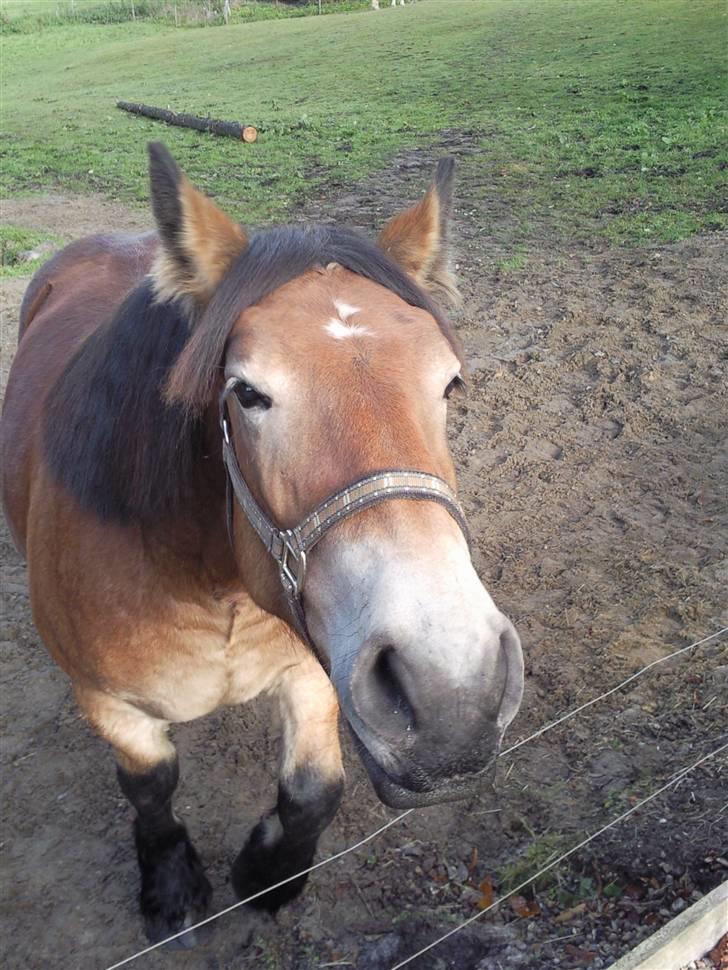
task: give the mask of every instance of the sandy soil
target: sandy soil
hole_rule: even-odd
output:
[[[490,229],[494,211],[470,206],[464,184],[458,213],[459,261],[465,299],[460,325],[472,374],[468,399],[453,409],[450,432],[482,577],[498,602],[514,619],[523,637],[528,677],[524,705],[510,733],[512,741],[621,680],[638,667],[727,624],[725,308],[728,304],[725,237],[704,237],[674,246],[630,252],[555,246],[547,233],[522,270],[502,274],[496,265],[505,252]],[[238,912],[222,919],[209,946],[188,954],[154,953],[133,965],[150,968],[310,968],[342,966],[385,970],[477,910],[494,886],[496,892],[619,813],[678,769],[717,746],[727,727],[728,651],[724,641],[715,641],[643,677],[633,688],[503,759],[496,792],[461,805],[419,810],[367,848],[315,874],[305,895],[277,918],[255,926]],[[136,911],[136,867],[130,835],[130,810],[117,789],[110,755],[76,714],[67,681],[44,654],[29,613],[24,566],[2,530],[2,655],[2,964],[5,970],[104,967],[144,946]],[[497,970],[608,966],[631,945],[726,877],[726,763],[715,761],[577,856],[530,897],[487,916],[413,964],[420,969]],[[277,724],[263,704],[219,713],[174,731],[184,767],[177,803],[208,866],[218,909],[232,901],[227,869],[253,823],[275,795]],[[2,217],[15,225],[46,229],[69,239],[93,229],[146,227],[149,218],[98,198],[55,197],[6,204]],[[409,155],[385,178],[298,214],[341,219],[370,229],[417,192],[431,159]],[[321,844],[321,856],[345,847],[389,818],[351,752],[345,805]],[[12,356],[23,281],[9,281],[1,287],[3,376]]]

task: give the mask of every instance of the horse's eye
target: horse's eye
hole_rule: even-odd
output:
[[[456,375],[447,386],[444,393],[445,399],[450,399],[453,393],[462,393],[465,388],[465,382],[460,375]]]
[[[257,408],[265,410],[269,409],[272,403],[270,398],[258,391],[247,383],[241,381],[236,385],[235,390],[236,395],[242,407],[247,410]]]

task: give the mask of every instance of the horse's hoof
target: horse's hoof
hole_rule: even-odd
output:
[[[210,942],[213,935],[213,924],[209,923],[185,933],[170,942],[166,948],[172,950],[190,950],[205,945]],[[185,922],[185,927],[194,925],[195,919],[188,917]]]
[[[142,876],[141,909],[148,938],[154,943],[161,943],[178,933],[183,933],[165,945],[172,949],[189,949],[207,942],[212,932],[211,924],[184,932],[206,918],[212,895],[212,888],[206,877],[198,855],[191,843],[184,828],[180,826],[165,842],[145,843],[138,839],[139,859]]]
[[[194,925],[205,917],[204,912],[186,916],[184,923],[181,927],[173,928],[168,926],[162,927],[157,922],[154,926],[147,924],[147,935],[151,943],[159,944],[171,937],[175,937],[164,945],[164,949],[172,951],[191,950],[209,943],[213,934],[213,924],[209,923],[183,933],[179,937],[174,935]]]
[[[308,876],[303,876],[287,881],[277,888],[269,888],[278,882],[286,879],[293,867],[294,871],[310,866],[310,858],[305,859],[299,866],[294,858],[292,866],[289,859],[282,861],[273,856],[267,859],[264,852],[257,852],[253,837],[239,854],[232,866],[231,877],[233,888],[238,900],[250,899],[248,905],[252,908],[266,912],[271,915],[298,896],[305,886]]]

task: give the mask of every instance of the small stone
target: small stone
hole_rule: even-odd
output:
[[[617,716],[619,720],[625,723],[630,724],[642,722],[644,719],[644,714],[641,708],[636,706],[632,706],[625,709],[619,714]]]
[[[448,877],[450,881],[461,883],[466,881],[469,874],[467,868],[463,862],[460,862],[456,865],[448,865],[447,867]]]
[[[718,641],[719,642],[706,643],[699,648],[702,655],[707,658],[711,658],[723,657],[723,655],[728,655],[728,648],[725,642]],[[725,572],[728,579],[728,568]]]
[[[524,454],[529,458],[539,461],[545,461],[558,460],[562,457],[563,451],[562,447],[557,444],[544,439],[534,439],[529,441],[524,449]]]
[[[728,686],[728,665],[723,665],[715,668],[712,673],[711,678],[711,682],[716,686]]]

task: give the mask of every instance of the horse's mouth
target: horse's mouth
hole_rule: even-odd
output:
[[[484,785],[492,781],[495,772],[496,756],[492,758],[484,768],[474,773],[466,775],[433,779],[422,779],[417,789],[407,787],[391,777],[374,758],[352,728],[351,733],[354,740],[357,750],[379,799],[389,807],[402,809],[421,807],[464,799],[475,795]]]

